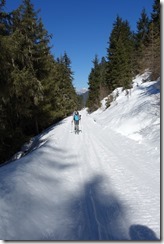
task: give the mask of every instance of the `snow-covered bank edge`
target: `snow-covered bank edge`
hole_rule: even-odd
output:
[[[0,163],[0,167],[1,167],[12,162],[17,160],[25,156],[34,150],[35,150],[40,147],[45,143],[48,138],[54,135],[54,133],[53,129],[57,126],[63,123],[65,119],[61,120],[63,121],[58,122],[55,124],[47,128],[39,134],[30,139],[28,142],[24,143],[18,152],[13,155],[10,159],[1,164]]]
[[[160,93],[160,78],[156,81],[152,81],[148,80],[149,75],[150,76],[149,72],[145,72],[144,74],[136,76],[136,77],[133,81],[133,85],[132,89],[128,91],[122,90],[122,88],[118,88],[113,91],[112,95],[115,99],[111,103],[110,107],[106,108],[106,102],[107,98],[103,99],[101,108],[91,114],[92,118],[98,123],[105,128],[109,128],[140,143],[148,144],[156,150],[160,149]]]

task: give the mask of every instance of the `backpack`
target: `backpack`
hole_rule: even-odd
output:
[[[79,121],[79,115],[75,114],[74,116],[74,120],[77,121]]]

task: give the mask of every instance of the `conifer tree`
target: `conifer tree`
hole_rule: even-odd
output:
[[[100,70],[100,90],[99,94],[100,93],[99,97],[100,101],[109,94],[108,86],[106,76],[107,78],[107,62],[104,56],[103,58],[102,56],[101,61],[99,64]]]
[[[133,47],[134,43],[133,42],[132,33],[130,29],[128,21],[123,21],[118,15],[113,25],[113,29],[110,36],[109,41],[109,47],[107,50],[108,68],[107,75],[108,83],[110,91],[114,90],[117,87],[121,86],[125,89],[127,89],[131,88],[132,72],[132,61]]]
[[[11,41],[16,45],[13,45],[12,50],[13,55],[12,57],[13,71],[11,74],[12,100],[14,100],[15,107],[14,109],[17,113],[19,118],[19,122],[18,126],[22,126],[24,131],[30,131],[35,129],[36,133],[43,129],[47,120],[47,124],[51,123],[52,119],[52,111],[48,109],[50,109],[50,104],[45,104],[49,100],[45,97],[45,93],[53,87],[52,82],[53,84],[52,69],[54,68],[52,56],[50,54],[50,49],[49,44],[51,36],[47,32],[44,28],[41,19],[39,19],[30,0],[24,0],[22,5],[13,14],[13,32],[11,36]],[[55,90],[55,84],[54,87]]]
[[[76,109],[78,102],[78,98],[72,83],[73,81],[73,73],[71,69],[71,61],[66,52],[65,51],[64,55],[57,59],[59,72],[58,71],[59,77],[58,76],[59,84],[58,97],[60,101],[59,103],[60,105],[60,112],[62,112],[64,116],[66,116]]]
[[[90,72],[88,80],[89,80],[88,85],[89,83],[89,95],[87,103],[87,107],[89,108],[89,112],[92,112],[100,107],[100,67],[98,57],[96,54],[95,57],[93,61],[93,67]]]
[[[136,74],[144,72],[145,69],[149,67],[147,67],[147,63],[145,61],[145,50],[149,43],[148,35],[149,31],[149,19],[146,13],[145,7],[141,12],[141,16],[137,23],[137,32],[135,36],[135,55],[137,58],[137,63],[135,72]]]
[[[153,9],[153,13],[152,11],[151,18],[149,28],[149,44],[146,50],[147,54],[147,60],[149,60],[149,66],[152,73],[152,79],[157,79],[160,75],[160,0],[154,0]]]
[[[11,135],[13,132],[12,124],[13,125],[10,115],[12,112],[11,105],[9,99],[9,94],[8,90],[10,74],[10,62],[9,55],[10,55],[8,43],[8,42],[10,30],[9,24],[10,26],[10,16],[9,14],[5,12],[5,0],[0,0],[0,50],[1,48],[0,55],[0,125],[1,123],[0,130],[0,164],[5,158],[6,160],[6,155],[11,155],[9,151],[13,152],[13,147],[11,147]]]

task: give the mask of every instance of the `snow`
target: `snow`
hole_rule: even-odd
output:
[[[8,162],[0,167],[0,239],[5,240],[110,240],[160,240],[160,92],[159,81],[148,82],[141,82],[149,75],[146,73],[136,77],[133,81],[133,87],[128,96],[119,87],[113,94],[119,94],[108,109],[105,109],[105,98],[102,102],[102,107],[93,113],[89,115],[86,109],[79,112],[82,116],[80,123],[81,132],[77,135],[73,133],[72,115],[44,131],[22,147],[21,151],[13,157],[14,161]]]
[[[154,146],[155,146],[157,142],[159,147],[160,139],[160,111],[159,107],[160,103],[160,81],[141,83],[146,74],[142,75],[133,80],[133,89],[129,90],[129,95],[126,95],[126,91],[122,91],[122,88],[117,89],[113,92],[114,96],[118,91],[119,96],[112,104],[109,110],[104,111],[106,97],[102,102],[102,107],[93,114],[93,118],[99,123],[104,126],[111,128],[116,131],[130,138],[139,142],[145,142]],[[101,116],[98,115],[101,114]]]
[[[80,88],[82,89],[76,90],[76,91],[78,95],[81,95],[87,92],[89,90],[86,88]]]

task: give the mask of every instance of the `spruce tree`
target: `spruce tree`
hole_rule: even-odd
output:
[[[123,21],[118,15],[113,25],[113,29],[110,36],[109,41],[109,46],[107,49],[108,68],[107,73],[108,84],[109,88],[111,91],[120,86],[124,88],[124,89],[128,89],[131,88],[131,82],[133,74],[132,71],[132,66],[133,42],[132,33],[130,29],[130,27],[128,21]]]
[[[137,32],[135,36],[135,54],[137,58],[136,70],[135,71],[136,74],[144,72],[145,69],[148,68],[147,65],[147,63],[145,59],[145,54],[146,56],[145,50],[149,43],[148,32],[149,34],[149,19],[146,13],[145,7],[141,12],[141,16],[137,23]]]
[[[34,10],[34,8],[30,1],[31,0],[24,0],[22,4],[17,11],[13,12],[13,32],[11,36],[11,40],[14,44],[11,49],[13,54],[12,59],[13,70],[11,73],[11,83],[12,93],[11,98],[14,102],[15,107],[14,110],[18,113],[19,122],[18,126],[22,126],[23,130],[29,132],[35,129],[36,133],[43,129],[45,123],[43,120],[44,114],[48,117],[44,119],[48,121],[49,117],[50,117],[47,110],[45,114],[45,107],[47,107],[45,99],[44,92],[51,83],[49,77],[50,72],[51,74],[51,69],[53,69],[53,60],[50,54],[50,49],[49,44],[51,36],[47,32],[44,27],[40,18],[38,18],[37,14]]]
[[[106,76],[107,78],[107,62],[104,56],[103,58],[102,56],[101,61],[99,64],[100,70],[100,90],[99,95],[100,101],[109,94],[108,86]]]
[[[147,52],[147,57],[149,61],[149,66],[152,73],[152,79],[157,79],[160,75],[160,1],[158,0],[154,0],[153,9],[153,13],[152,11],[151,18],[149,28],[149,44],[146,50]]]
[[[98,57],[96,54],[95,57],[93,61],[93,65],[94,67],[92,68],[88,78],[89,82],[88,81],[89,87],[89,95],[87,103],[87,107],[89,108],[89,112],[92,112],[100,107],[100,67]]]
[[[9,14],[5,12],[5,2],[7,1],[1,0],[0,3],[0,50],[1,48],[0,57],[0,125],[1,123],[0,130],[0,163],[4,161],[6,159],[6,155],[11,156],[14,151],[14,146],[11,146],[12,136],[13,134],[17,134],[13,127],[13,122],[11,118],[11,114],[13,113],[12,108],[12,104],[10,103],[9,94],[9,83],[11,67],[10,62],[10,54],[8,42],[10,31],[10,16]]]
[[[71,113],[77,108],[78,102],[78,98],[73,85],[73,73],[71,69],[71,61],[66,52],[65,51],[64,55],[57,59],[58,65],[58,78],[59,82],[58,97],[60,106],[59,111],[65,116],[66,116]]]

